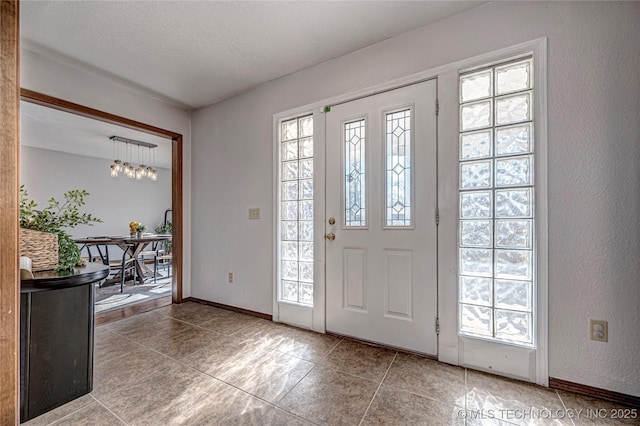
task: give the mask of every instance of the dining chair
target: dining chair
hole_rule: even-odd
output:
[[[121,293],[123,293],[125,279],[127,272],[132,273],[134,285],[137,279],[137,274],[136,259],[130,256],[130,250],[132,246],[126,243],[127,249],[122,249],[122,258],[118,260],[111,261],[109,264],[110,268],[113,268],[117,270],[120,276]]]
[[[155,277],[156,273],[155,266],[158,256],[164,255],[164,251],[158,241],[154,241],[156,242],[151,243],[151,250],[146,250],[139,253],[136,262],[140,263],[141,266],[147,263],[154,263],[154,283],[155,281]],[[144,281],[144,277],[141,277],[141,280]]]
[[[167,268],[168,274],[166,278],[171,277],[172,258],[172,254],[163,254],[157,255],[154,259],[154,283],[157,283],[158,269],[161,268]]]
[[[132,274],[134,284],[137,278],[136,259],[129,255],[130,250],[124,249],[115,244],[101,243],[103,244],[85,244],[81,249],[86,249],[88,255],[87,260],[90,262],[100,262],[109,267],[109,277],[99,284],[99,288],[108,280],[115,281],[119,278],[121,294],[124,290],[124,285],[127,274]],[[109,247],[115,246],[122,250],[122,256],[115,259],[111,259]],[[130,248],[130,245],[126,244],[127,248]]]

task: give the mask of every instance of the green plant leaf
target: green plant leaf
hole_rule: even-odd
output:
[[[103,221],[89,213],[80,213],[79,207],[85,204],[84,197],[91,195],[85,190],[71,190],[64,193],[64,202],[59,202],[53,197],[49,198],[47,207],[41,210],[37,210],[38,204],[34,201],[29,199],[28,193],[25,187],[20,185],[20,215],[19,219],[20,227],[45,232],[58,234],[59,263],[58,270],[69,270],[80,261],[80,251],[77,245],[62,228],[72,229],[80,225],[91,226],[97,222]]]

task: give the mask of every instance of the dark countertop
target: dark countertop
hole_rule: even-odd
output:
[[[21,279],[21,293],[60,289],[89,284],[103,279],[107,277],[109,273],[109,267],[99,263],[89,263],[83,266],[75,267],[72,270],[59,272],[55,270],[35,272],[33,279]]]

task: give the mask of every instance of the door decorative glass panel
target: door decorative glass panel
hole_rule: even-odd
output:
[[[344,223],[345,227],[367,227],[366,190],[366,148],[365,119],[355,120],[344,124],[344,139],[343,143],[345,164],[344,177]]]
[[[312,306],[313,300],[314,267],[313,228],[314,207],[313,202],[314,189],[313,174],[313,116],[309,115],[288,120],[282,122],[280,128],[280,238],[279,242],[280,254],[278,297],[280,301]]]
[[[461,335],[472,336],[526,346],[533,346],[535,316],[533,298],[535,283],[534,264],[535,260],[534,173],[533,97],[532,58],[527,58],[493,66],[460,75],[459,202],[459,331]]]
[[[408,227],[412,225],[412,161],[411,108],[399,111],[385,114],[386,118],[386,193],[385,227]]]

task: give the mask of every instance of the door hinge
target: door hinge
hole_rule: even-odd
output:
[[[436,335],[439,335],[440,331],[439,318],[436,318],[435,321],[435,329]]]
[[[439,99],[436,99],[435,107],[436,115],[439,115]]]
[[[440,217],[439,210],[437,207],[435,210],[435,221],[436,225],[440,225],[439,224]]]

